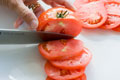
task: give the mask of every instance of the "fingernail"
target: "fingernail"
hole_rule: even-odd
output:
[[[30,27],[34,29],[38,27],[38,21],[36,20],[32,20],[30,24]]]

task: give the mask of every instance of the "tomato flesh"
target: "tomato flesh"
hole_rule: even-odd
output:
[[[101,26],[103,23],[104,25],[104,21],[105,22],[107,18],[107,14],[106,10],[104,6],[104,2],[100,1],[94,1],[96,2],[91,2],[87,4],[82,5],[81,8],[78,9],[76,13],[76,15],[77,15],[79,20],[80,20],[81,23],[84,28],[97,28]]]
[[[66,40],[62,39],[63,40],[48,41],[50,42],[43,43],[39,45],[39,50],[42,56],[44,56],[46,59],[51,60],[59,60],[68,59],[72,57],[75,57],[81,54],[80,52],[83,50],[83,42],[79,40],[74,39],[70,39]]]
[[[80,26],[79,22],[75,21],[77,20],[71,19],[58,19],[56,20],[52,20],[48,22],[42,30],[42,31],[55,32],[59,33],[72,35],[75,36],[79,34],[81,30],[81,27],[77,27],[75,26]]]
[[[102,26],[101,27],[101,28],[106,29],[111,29],[115,28],[120,25],[120,3],[113,1],[115,2],[111,1],[113,2],[108,1],[110,2],[106,2],[106,6],[105,6],[107,10],[108,16],[106,21],[104,25]]]
[[[74,4],[73,4],[78,10],[81,6],[82,5],[83,5],[89,1],[87,0],[75,0]]]
[[[84,74],[78,78],[74,79],[69,79],[72,80],[87,80],[86,75]],[[46,80],[56,80],[49,77],[47,77]]]
[[[63,60],[59,61],[61,60],[51,61],[50,61],[52,65],[53,65],[62,69],[78,69],[86,67],[89,63],[91,61],[92,55],[90,51],[88,49],[84,48],[80,56],[74,58]]]
[[[82,5],[86,4],[87,3],[98,1],[101,1],[99,0],[75,0],[74,5],[78,10],[81,6]]]
[[[60,80],[66,80],[73,79],[77,78],[83,74],[85,69],[83,67],[83,69],[69,70],[60,69],[55,67],[51,64],[48,62],[45,64],[45,71],[48,76],[53,79]]]

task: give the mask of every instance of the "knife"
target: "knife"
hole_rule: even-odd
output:
[[[53,40],[63,39],[67,39],[74,38],[73,36],[65,34],[63,34],[52,32],[37,31],[25,31],[15,30],[9,29],[11,30],[7,29],[0,29],[0,44],[34,44],[43,42]]]

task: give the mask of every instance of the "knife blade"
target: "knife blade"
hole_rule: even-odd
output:
[[[6,29],[1,29],[0,32],[0,44],[34,44],[43,42],[53,40],[63,39],[67,39],[74,38],[73,36],[65,34],[63,34],[52,32],[37,31],[26,31],[14,30],[10,29],[12,30]]]

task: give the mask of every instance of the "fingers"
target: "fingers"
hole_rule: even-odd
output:
[[[36,16],[39,17],[41,13],[45,11],[43,7],[40,5],[40,6],[33,10]]]
[[[67,8],[71,9],[71,10],[75,11],[75,9],[73,5],[66,0],[54,0],[56,3],[66,7]]]
[[[52,0],[41,0],[44,2],[49,5],[52,5],[50,4],[54,1]]]
[[[42,0],[47,4],[53,6],[51,7],[56,7],[61,5],[66,7],[67,8],[71,9],[71,10],[75,11],[75,9],[73,5],[66,0]]]
[[[23,4],[25,3],[18,3],[18,6],[16,6],[15,10],[18,14],[19,16],[23,18],[26,23],[32,28],[37,28],[38,26],[38,20],[34,13],[33,12],[28,9],[30,8],[28,8]]]
[[[56,2],[52,2],[51,5],[53,7],[57,7],[62,5],[57,4]]]
[[[24,7],[20,7],[20,8],[19,7],[17,8],[18,10],[17,11],[20,16],[20,17],[16,20],[16,22],[14,23],[15,28],[18,28],[23,22],[26,21],[29,25],[30,26],[30,29],[38,27],[38,23],[37,23],[37,25],[35,24],[35,22],[34,23],[33,22],[31,22],[32,20],[37,20],[37,22],[38,22],[38,19],[36,18],[39,17],[42,12],[44,12],[44,10],[43,7],[41,5],[37,7],[33,10],[33,12],[31,11],[25,6]],[[28,2],[27,4],[29,4]],[[36,2],[33,2],[36,3]],[[33,13],[33,12],[35,12]],[[20,18],[20,17],[22,17]],[[25,20],[23,21],[23,20]],[[33,3],[32,3],[33,4]],[[36,16],[37,16],[37,17]]]
[[[23,24],[24,21],[23,20],[21,17],[18,17],[14,24],[14,27],[17,28],[22,24]]]
[[[24,3],[27,5],[29,5],[37,2],[39,0],[24,0]]]
[[[45,11],[42,6],[37,7],[34,11],[34,14],[38,17],[39,17],[41,13]],[[24,20],[20,17],[17,17],[19,18],[15,21],[14,26],[16,28],[18,28],[22,23],[23,25]],[[31,29],[30,27],[29,29]]]
[[[45,3],[53,7],[57,7],[62,5],[57,4],[54,0],[43,0]]]

